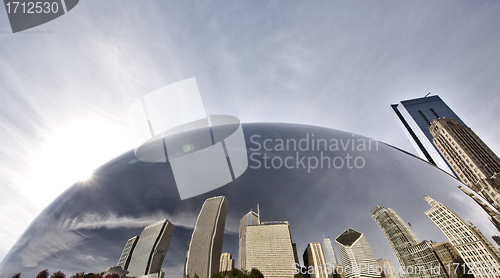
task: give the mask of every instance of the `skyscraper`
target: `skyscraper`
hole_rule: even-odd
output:
[[[203,205],[197,219],[196,223],[189,245],[185,269],[185,274],[194,277],[197,275],[201,278],[209,278],[219,271],[220,257],[221,255],[226,214],[228,210],[229,203],[224,196],[218,196],[206,200]]]
[[[306,268],[313,267],[315,273],[311,274],[307,274],[306,277],[311,278],[328,278],[328,273],[326,266],[326,262],[324,257],[323,250],[320,243],[309,243],[306,248],[304,252],[303,257],[304,265]],[[333,265],[330,265],[328,267],[332,269]]]
[[[260,224],[246,226],[246,250],[245,254],[246,260],[245,264],[246,266],[245,270],[250,270],[254,268],[258,269],[266,278],[278,278],[285,277],[289,278],[293,277],[293,270],[295,261],[289,225],[287,221],[267,221]]]
[[[462,186],[458,186],[464,193],[471,197],[474,201],[481,206],[486,213],[488,213],[489,217],[490,220],[495,227],[500,231],[500,213],[495,210],[472,193],[468,191],[464,188]]]
[[[220,263],[219,272],[230,272],[233,270],[234,266],[234,259],[232,259],[232,254],[230,253],[222,253],[220,257]]]
[[[413,271],[409,271],[409,269],[425,273],[424,277],[447,277],[442,273],[436,273],[431,270],[437,267],[442,268],[441,263],[435,254],[431,246],[427,241],[419,242],[417,238],[411,230],[396,212],[390,208],[376,206],[370,213],[386,236],[390,244],[393,249],[401,267],[409,274],[408,277],[420,277],[424,274]]]
[[[441,118],[433,121],[429,129],[433,137],[433,143],[451,167],[461,181],[474,191],[483,196],[491,204],[498,209],[500,208],[500,159],[471,129],[455,119],[445,118]]]
[[[387,278],[397,278],[396,271],[392,263],[389,259],[381,258],[376,261],[378,266],[380,266],[382,269],[383,274],[382,277]]]
[[[469,269],[464,266],[464,262],[462,258],[458,252],[455,248],[450,242],[446,241],[446,242],[439,243],[433,242],[431,245],[443,266],[442,271],[446,272],[449,278],[470,277],[474,276],[470,274],[467,274]]]
[[[331,264],[329,265],[333,266],[337,264],[337,261],[333,244],[332,240],[329,238],[324,238],[323,243],[324,250],[326,258],[326,263]]]
[[[171,239],[175,226],[166,219],[163,220],[145,227],[138,240],[130,258],[130,262],[127,269],[130,273],[130,275],[137,276],[159,273]]]
[[[367,277],[381,277],[375,270],[377,265],[371,249],[366,239],[363,234],[353,229],[349,228],[336,238],[336,242],[344,269],[347,278],[356,277],[356,278]],[[359,266],[365,266],[362,268]]]
[[[465,124],[446,104],[438,95],[402,101],[398,104],[390,105],[399,120],[405,133],[412,143],[421,158],[437,166],[450,174],[455,175],[454,172],[436,149],[432,143],[432,134],[428,131],[432,121],[441,117],[451,118],[455,119],[465,126]]]
[[[431,207],[431,209],[427,210],[425,213],[438,227],[445,235],[461,256],[466,264],[475,265],[481,264],[499,269],[500,263],[498,259],[498,255],[491,251],[491,244],[477,228],[472,223],[468,224],[452,211],[442,204],[428,196],[424,197]],[[497,277],[497,275],[478,272],[474,273],[474,277]]]
[[[238,258],[239,262],[238,267],[241,269],[246,269],[246,232],[247,226],[252,225],[258,225],[259,223],[259,216],[256,212],[251,211],[245,215],[240,221],[239,236],[239,250],[238,254],[239,254]]]
[[[123,250],[117,265],[118,266],[122,267],[122,269],[127,270],[130,262],[131,256],[138,240],[140,238],[137,236],[135,236],[130,239],[127,242]]]

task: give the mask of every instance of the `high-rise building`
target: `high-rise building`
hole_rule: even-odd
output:
[[[329,270],[327,270],[326,262],[324,256],[322,247],[320,243],[309,243],[306,248],[303,255],[303,260],[305,268],[313,267],[313,274],[306,274],[306,278],[328,278]],[[329,265],[329,269],[333,267],[333,265]]]
[[[440,118],[433,121],[429,129],[433,138],[433,142],[437,149],[452,168],[458,178],[471,189],[483,196],[491,204],[498,209],[500,208],[500,159],[471,129],[455,119],[445,118]]]
[[[452,175],[455,175],[454,172],[437,150],[432,143],[433,137],[429,131],[429,127],[432,121],[436,119],[445,117],[455,119],[465,126],[465,124],[446,104],[438,95],[402,101],[398,104],[390,105],[399,120],[405,133],[412,143],[421,158],[437,166]]]
[[[131,256],[138,240],[139,238],[138,236],[134,236],[128,240],[123,250],[119,260],[117,266],[120,266],[123,270],[127,270],[130,262]]]
[[[437,267],[442,268],[441,264],[430,245],[427,241],[419,242],[417,238],[411,230],[397,213],[390,208],[376,206],[370,213],[386,236],[390,244],[394,251],[400,265],[408,274],[407,277],[421,277],[422,274],[426,277],[447,277],[442,274],[432,270]]]
[[[246,226],[245,254],[246,260],[244,269],[249,271],[253,268],[257,269],[267,278],[289,278],[293,277],[293,273],[295,260],[290,231],[288,221],[269,221],[254,225]]]
[[[138,239],[135,247],[132,253],[127,270],[131,273],[129,275],[138,276],[160,273],[163,260],[166,254],[175,226],[166,219],[155,223],[144,228]]]
[[[438,243],[434,242],[431,245],[443,266],[442,271],[446,272],[449,278],[459,278],[466,277],[470,278],[474,276],[468,273],[469,269],[468,269],[459,253],[451,243],[447,241],[447,242]]]
[[[219,272],[230,272],[233,270],[234,266],[234,261],[232,258],[232,254],[230,253],[222,253],[220,257],[220,263]]]
[[[457,187],[473,199],[476,203],[482,207],[485,212],[489,215],[489,218],[493,225],[500,231],[500,213],[498,212],[487,204],[485,203],[471,192],[467,191],[464,187],[460,186]]]
[[[438,227],[445,235],[458,252],[466,264],[478,266],[479,264],[493,267],[500,268],[500,261],[497,259],[498,255],[491,251],[491,244],[477,228],[472,223],[468,224],[452,211],[442,204],[428,196],[424,197],[431,207],[431,209],[427,210],[425,213]],[[474,273],[474,277],[498,277],[490,273],[476,271]]]
[[[239,236],[239,245],[238,260],[239,262],[238,267],[241,269],[246,269],[246,232],[247,226],[252,225],[258,225],[259,223],[259,219],[260,219],[258,214],[252,211],[251,211],[245,215],[240,221]]]
[[[378,266],[382,269],[382,273],[381,274],[382,278],[398,278],[396,271],[392,263],[389,259],[381,258],[376,261]]]
[[[191,277],[199,276],[201,278],[209,278],[219,271],[220,258],[222,251],[223,236],[225,227],[226,214],[228,210],[229,203],[224,196],[219,196],[207,199],[204,203],[198,216],[188,249],[185,270],[185,274]]]
[[[382,277],[376,271],[377,264],[374,257],[371,249],[366,239],[363,234],[353,229],[349,228],[339,235],[335,240],[339,251],[343,267],[347,278],[356,277],[356,278],[367,277],[375,278],[376,277]]]
[[[324,238],[323,241],[323,245],[326,259],[326,263],[327,263],[332,266],[339,264],[337,262],[332,240],[329,238]]]

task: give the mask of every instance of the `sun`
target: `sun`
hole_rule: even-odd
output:
[[[54,133],[48,139],[34,156],[31,166],[32,171],[30,177],[23,188],[28,198],[38,206],[42,208],[49,204],[53,199],[70,186],[79,181],[87,181],[92,179],[92,174],[95,169],[108,161],[131,148],[131,143],[127,140],[128,128],[109,122],[93,119],[74,122]]]

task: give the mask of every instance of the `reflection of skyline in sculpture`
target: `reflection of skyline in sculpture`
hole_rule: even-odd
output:
[[[442,204],[428,196],[424,196],[426,200],[432,208],[428,210],[425,213],[438,227],[445,235],[458,252],[459,252],[465,263],[473,265],[480,263],[482,264],[491,266],[500,265],[500,255],[496,249],[491,248],[492,244],[486,238],[480,230],[476,226],[471,223],[468,224],[452,211]],[[492,275],[486,275],[474,274],[475,277],[496,277]]]
[[[395,265],[397,260],[383,233],[369,214],[376,204],[385,204],[405,216],[406,221],[411,222],[413,231],[420,237],[441,242],[447,240],[441,231],[422,213],[428,206],[421,196],[425,194],[437,196],[459,214],[472,218],[477,226],[490,238],[496,231],[481,208],[457,188],[458,181],[432,166],[412,156],[381,143],[377,151],[363,152],[348,150],[329,152],[329,156],[363,156],[366,160],[366,167],[362,169],[316,169],[314,173],[308,174],[306,169],[298,168],[292,169],[249,169],[232,184],[187,200],[180,200],[174,180],[167,164],[137,161],[133,151],[128,152],[97,169],[92,180],[75,184],[39,215],[0,265],[0,276],[10,277],[17,272],[22,272],[24,276],[35,276],[41,269],[57,267],[68,274],[84,271],[100,271],[117,263],[128,239],[133,235],[139,235],[146,225],[166,218],[176,226],[162,268],[166,277],[182,277],[186,256],[187,244],[192,235],[198,214],[205,200],[213,196],[224,196],[232,201],[226,220],[226,231],[224,235],[224,252],[232,253],[235,260],[238,253],[238,233],[240,220],[256,203],[265,208],[266,219],[287,219],[290,224],[289,228],[298,249],[303,252],[308,242],[319,242],[323,240],[321,233],[339,235],[349,226],[363,231],[377,258],[389,258]],[[249,153],[252,154],[250,138],[254,134],[262,135],[260,141],[294,138],[297,142],[314,133],[315,138],[344,140],[367,139],[361,136],[327,128],[290,124],[253,123],[243,124]],[[266,151],[268,156],[292,156],[296,152]],[[318,150],[300,153],[300,157],[307,156],[322,156]],[[301,205],[305,202],[316,205]]]
[[[480,199],[472,193],[468,191],[463,187],[459,186],[457,187],[461,190],[475,201],[481,207],[482,207],[485,212],[489,214],[489,218],[492,223],[497,229],[499,232],[500,230],[500,213],[496,211],[487,204],[485,203]]]
[[[436,267],[442,268],[441,263],[436,255],[435,255],[431,246],[428,242],[424,241],[419,243],[418,239],[413,232],[396,212],[390,208],[376,206],[370,213],[386,236],[398,259],[400,265],[405,272],[408,273],[407,277],[418,277],[423,274],[416,273],[416,271],[411,271],[409,269],[422,271],[431,277],[448,277],[444,272],[439,273],[435,273],[431,270]]]
[[[192,278],[196,275],[201,278],[209,278],[219,271],[220,258],[222,251],[223,237],[225,226],[226,216],[228,209],[229,203],[224,196],[208,198],[204,203],[201,209],[189,244],[189,248],[187,254],[185,274]]]
[[[272,278],[287,277],[293,277],[294,264],[298,263],[294,255],[294,249],[292,245],[292,240],[288,221],[267,221],[256,224],[246,226],[245,255],[246,260],[245,264],[246,268],[244,269],[249,271],[253,268],[257,269],[266,277]]]
[[[306,268],[312,267],[315,273],[306,275],[309,278],[328,278],[326,261],[325,260],[323,251],[322,247],[320,243],[309,243],[303,254],[303,261]],[[333,265],[330,265],[328,267],[332,269]]]
[[[500,192],[500,159],[472,130],[455,119],[444,118],[440,118],[433,121],[429,129],[433,137],[432,141],[436,148],[441,154],[452,168],[456,174],[457,178],[474,191],[479,194],[484,198],[498,210],[500,209],[500,198],[498,195]]]
[[[439,153],[432,143],[432,136],[429,131],[429,127],[432,121],[441,117],[453,118],[465,125],[461,119],[455,114],[439,96],[435,95],[426,97],[402,101],[398,104],[391,105],[391,108],[398,118],[403,129],[421,158],[437,166],[452,175],[456,176],[453,170]]]
[[[172,237],[175,226],[166,219],[163,220],[145,227],[138,239],[135,247],[131,255],[130,264],[124,269],[129,271],[131,275],[138,276],[158,273],[161,271],[161,267]]]
[[[367,240],[363,234],[353,229],[349,228],[341,234],[335,240],[339,251],[342,263],[347,278],[356,277],[354,278],[368,277],[379,278],[381,276],[375,272],[377,264]]]

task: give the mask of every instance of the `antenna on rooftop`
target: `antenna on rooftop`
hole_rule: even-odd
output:
[[[431,92],[430,92],[423,97],[425,98],[431,94]]]
[[[258,221],[259,226],[261,224],[260,219],[260,213],[259,204],[257,204],[257,207]]]

